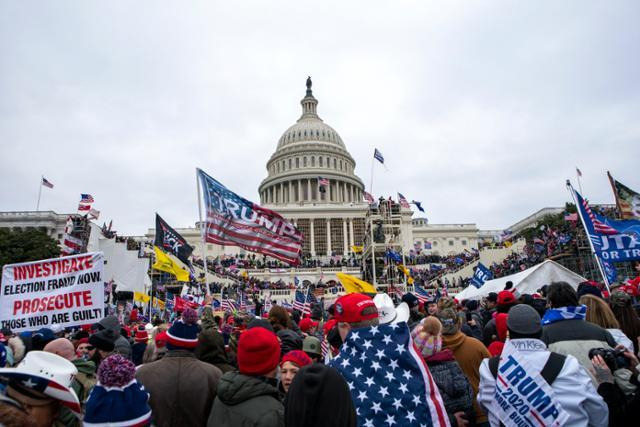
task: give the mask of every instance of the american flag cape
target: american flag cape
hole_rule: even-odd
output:
[[[302,249],[303,236],[293,224],[274,211],[264,208],[234,193],[198,168],[197,173],[199,181],[202,185],[203,197],[206,215],[202,231],[207,242],[222,245],[237,246],[250,251],[264,254],[296,266],[299,262]]]
[[[341,347],[340,352],[329,364],[340,372],[349,386],[358,417],[358,425],[363,427],[386,426],[450,426],[449,421],[442,398],[425,362],[413,344],[407,324],[404,322],[393,325],[382,325],[352,330]]]

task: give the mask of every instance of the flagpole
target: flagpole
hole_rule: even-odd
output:
[[[576,168],[576,173],[577,179],[579,186],[581,196],[583,194],[584,194],[581,184],[581,180],[580,179],[581,173],[577,167]]]
[[[40,203],[42,188],[43,177],[41,174],[41,178],[40,182],[37,202],[37,206],[36,211],[39,211],[39,207]]]
[[[202,216],[201,190],[201,185],[199,175],[199,170],[197,167],[196,170],[197,190],[200,227],[201,236],[202,244],[202,249],[204,270],[205,286],[207,296],[210,295],[210,292],[208,284],[207,277],[208,270],[207,263],[206,246]]]
[[[373,157],[371,162],[371,166],[370,185],[369,189],[370,191],[373,198],[374,196],[374,200],[375,202],[375,197],[373,191],[373,181],[374,167],[375,157]]]
[[[571,185],[570,181],[567,179],[567,188],[570,193],[575,204],[577,209],[578,214],[580,218],[588,241],[593,255],[595,259],[596,263],[603,278],[603,280],[608,291],[610,292],[610,285],[607,277],[605,273],[599,257],[597,256],[586,225],[585,220],[582,214],[582,211],[575,196],[575,191]],[[581,192],[582,197],[584,197],[582,194]]]

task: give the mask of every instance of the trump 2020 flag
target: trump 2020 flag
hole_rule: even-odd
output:
[[[202,186],[204,203],[206,210],[203,232],[206,242],[230,246],[237,246],[250,251],[261,253],[292,264],[297,265],[300,261],[300,255],[302,250],[303,236],[293,224],[274,211],[262,207],[246,199],[231,191],[219,182],[201,170],[197,169],[198,178]]]
[[[403,322],[398,324],[382,325],[352,330],[341,347],[339,355],[328,364],[337,369],[345,379],[349,387],[358,417],[358,425],[362,427],[387,426],[449,426],[449,420],[441,396],[425,362],[414,346],[407,324]]]
[[[493,277],[493,273],[485,266],[481,263],[478,263],[477,267],[471,280],[471,284],[477,288],[480,288],[487,280],[491,280]]]

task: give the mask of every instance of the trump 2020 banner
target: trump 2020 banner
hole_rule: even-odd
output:
[[[485,266],[481,263],[478,263],[475,271],[470,283],[477,288],[480,288],[487,280],[491,280],[493,277],[493,273]]]
[[[289,222],[276,212],[262,207],[246,199],[231,191],[219,182],[201,170],[197,169],[198,178],[202,186],[206,217],[203,231],[206,242],[224,245],[237,246],[247,250],[264,254],[289,263],[295,265],[299,264],[302,248],[303,236],[293,224]]]
[[[104,318],[104,290],[103,273],[104,259],[102,251],[65,257],[15,264],[5,265],[2,271],[2,282],[0,296],[0,325],[16,332],[46,328],[50,328],[54,325],[65,327],[94,323]]]

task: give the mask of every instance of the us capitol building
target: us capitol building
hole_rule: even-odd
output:
[[[258,191],[261,205],[276,211],[293,222],[304,235],[303,255],[317,257],[326,261],[335,255],[350,256],[353,246],[362,246],[365,235],[365,219],[369,206],[364,200],[365,187],[362,179],[355,174],[356,163],[338,132],[322,120],[318,114],[318,100],[313,96],[311,78],[306,83],[306,93],[300,102],[302,111],[297,121],[285,131],[278,140],[275,151],[266,163],[267,177],[259,184]],[[402,244],[405,255],[418,246],[423,254],[451,255],[478,248],[480,241],[493,239],[501,231],[480,231],[475,224],[429,224],[426,218],[412,218],[413,212],[409,209],[402,209]],[[35,227],[45,230],[54,238],[61,240],[67,214],[59,214],[49,211],[34,212],[0,212],[0,227],[23,228]],[[194,256],[202,255],[202,244],[198,223],[194,227],[176,228],[194,248]],[[244,249],[207,244],[206,251],[208,257],[243,254]],[[273,272],[263,271],[271,280],[287,279],[289,275],[283,271]],[[155,229],[149,229],[147,233],[136,239],[152,241],[155,233]],[[425,249],[424,242],[431,242],[431,249]],[[319,179],[329,180],[320,187]],[[318,278],[309,276],[309,280]]]

